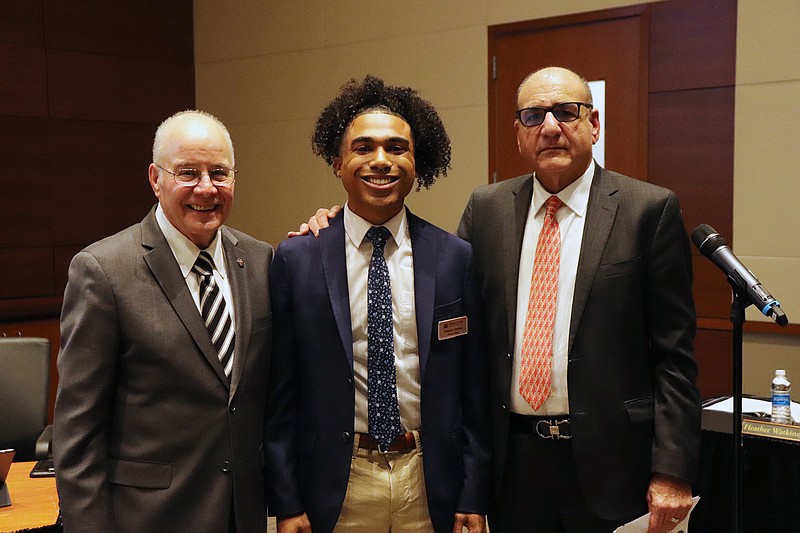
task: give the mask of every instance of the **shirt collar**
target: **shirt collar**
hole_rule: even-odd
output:
[[[571,211],[580,217],[584,217],[588,207],[588,200],[595,169],[595,161],[592,159],[588,168],[581,176],[572,183],[560,191],[557,195],[565,205],[569,207]],[[534,187],[532,203],[532,208],[534,213],[538,213],[548,199],[552,194],[545,189],[534,175],[533,183]]]
[[[347,203],[345,205],[343,219],[346,234],[353,244],[358,248],[364,240],[367,231],[374,225],[364,219],[353,212]],[[395,243],[400,246],[405,238],[407,231],[407,218],[405,206],[400,211],[400,212],[383,224],[390,232]]]
[[[156,209],[156,220],[169,245],[185,279],[192,270],[194,264],[201,250],[189,239],[184,235],[168,220],[159,203]],[[211,256],[214,262],[214,266],[224,280],[226,274],[226,270],[223,249],[221,245],[220,230],[218,230],[213,240],[206,250]]]

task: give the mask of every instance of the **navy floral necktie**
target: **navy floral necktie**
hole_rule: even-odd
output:
[[[384,225],[370,228],[366,235],[373,245],[373,251],[370,263],[368,277],[368,418],[369,434],[375,438],[385,451],[401,432],[401,426],[396,384],[395,358],[394,354],[391,285],[388,270],[384,256],[384,247],[391,234]]]

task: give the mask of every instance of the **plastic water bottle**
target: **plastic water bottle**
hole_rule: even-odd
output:
[[[790,395],[791,385],[789,381],[786,377],[786,371],[782,369],[777,369],[771,387],[772,406],[771,421],[775,423],[786,424],[792,424],[791,407]]]

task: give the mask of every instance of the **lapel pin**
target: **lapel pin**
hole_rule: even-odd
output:
[[[237,258],[237,263],[240,268],[244,268],[245,264],[244,260],[241,258]]]

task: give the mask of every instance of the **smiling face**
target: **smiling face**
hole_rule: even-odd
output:
[[[156,164],[173,172],[180,167],[193,167],[203,171],[222,166],[232,168],[232,158],[224,133],[218,124],[201,115],[186,115],[179,118],[171,125],[164,141],[162,160],[154,162],[149,168],[149,182],[167,218],[172,225],[202,250],[209,246],[220,226],[224,223],[233,205],[234,183],[224,187],[213,185],[207,173],[203,172],[201,180],[196,186],[179,186],[170,173],[160,170]]]
[[[573,182],[584,173],[592,160],[592,146],[600,136],[599,115],[597,110],[580,107],[580,118],[571,122],[558,122],[551,113],[547,113],[543,123],[537,126],[525,127],[517,120],[514,125],[520,154],[531,166],[542,185],[551,193],[558,192]],[[517,103],[518,109],[533,107],[548,107],[567,102],[592,102],[582,81],[571,71],[560,68],[548,68],[536,73],[524,82],[520,89]]]
[[[333,167],[348,194],[348,205],[353,212],[374,225],[382,224],[398,213],[403,207],[405,198],[411,190],[416,178],[413,140],[410,125],[398,116],[382,112],[367,112],[355,117],[344,133],[339,156],[334,160]]]

